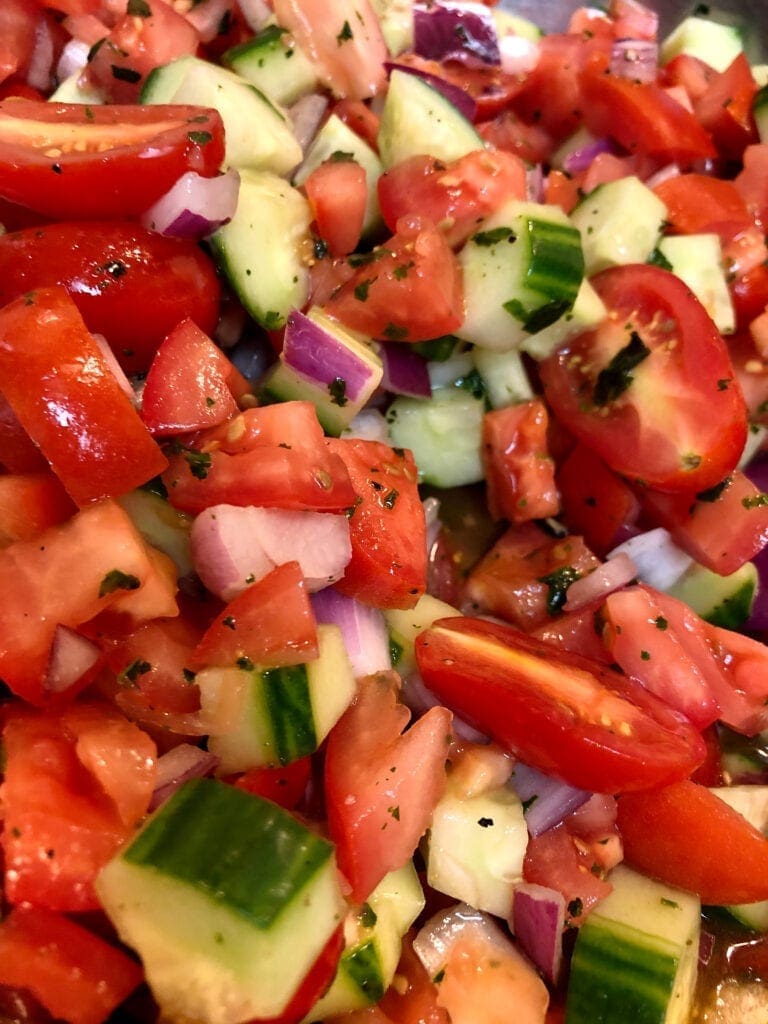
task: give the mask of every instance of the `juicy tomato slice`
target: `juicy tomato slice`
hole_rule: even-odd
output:
[[[80,505],[124,493],[161,473],[167,463],[108,364],[66,291],[59,286],[30,292],[0,309],[0,372],[4,394],[28,434],[36,442],[73,500]]]
[[[455,331],[463,321],[463,291],[460,270],[455,256],[442,234],[432,221],[414,215],[398,220],[396,235],[374,250],[370,258],[357,268],[351,279],[340,287],[325,303],[325,310],[347,326],[382,339],[412,342],[430,339]]]
[[[18,540],[30,540],[42,531],[65,521],[77,510],[57,478],[51,473],[33,474],[9,474],[0,476],[0,548]]]
[[[289,562],[277,567],[260,580],[245,589],[217,615],[192,654],[192,667],[217,666],[232,666],[246,660],[263,667],[300,664],[318,657],[316,621],[298,562]]]
[[[700,735],[692,726],[622,676],[593,661],[536,640],[508,626],[470,618],[440,619],[416,639],[418,667],[428,687],[447,705],[524,761],[573,785],[596,792],[611,793],[646,788],[687,777],[704,758],[705,750]]]
[[[14,74],[26,72],[35,46],[35,36],[38,25],[42,19],[42,13],[25,0],[6,0],[0,8],[0,83],[4,81]]]
[[[490,120],[476,124],[477,131],[487,143],[499,150],[503,150],[513,154],[530,164],[546,162],[554,147],[551,137],[547,131],[538,125],[529,125],[516,116],[512,110],[506,108]]]
[[[357,697],[329,734],[326,751],[325,784],[329,833],[336,845],[339,868],[351,884],[353,901],[363,902],[386,874],[408,862],[426,829],[445,784],[445,763],[451,736],[451,714],[446,708],[434,707],[401,734],[410,720],[410,711],[397,700],[398,681],[394,673],[383,673],[362,679]]]
[[[32,289],[60,284],[67,289],[91,332],[103,334],[126,372],[145,372],[164,337],[187,316],[209,335],[216,326],[221,290],[212,261],[195,242],[167,238],[134,224],[111,222],[67,222],[0,235],[0,306]]]
[[[586,843],[578,842],[562,822],[535,837],[530,837],[526,849],[523,872],[526,882],[547,886],[560,892],[566,900],[566,911],[569,924],[581,924],[592,908],[613,890],[611,884],[602,877],[602,872],[596,868]]]
[[[208,177],[216,174],[224,157],[224,132],[220,115],[212,109],[187,106],[139,106],[65,104],[14,99],[0,101],[0,197],[56,219],[85,219],[135,218],[162,196],[181,175],[191,170]]]
[[[666,204],[669,227],[674,233],[689,234],[715,232],[720,235],[723,244],[727,244],[737,233],[752,226],[753,222],[746,205],[734,182],[696,173],[687,173],[668,178],[654,188],[655,193]]]
[[[723,156],[730,159],[740,159],[746,146],[756,142],[758,137],[752,110],[754,98],[758,88],[745,55],[741,52],[725,70],[712,76],[706,91],[694,104],[694,111],[703,127],[710,132],[718,149]]]
[[[477,150],[447,164],[428,156],[414,156],[387,170],[379,179],[377,184],[380,207],[387,226],[394,231],[399,218],[411,214],[420,214],[428,218],[442,230],[451,246],[461,243],[476,229],[478,222],[509,199],[524,199],[526,194],[526,173],[523,161],[510,153]]]
[[[412,941],[415,933],[410,933],[403,938],[401,955],[396,974],[405,983],[398,986],[390,986],[379,1005],[386,1015],[386,1019],[396,1024],[449,1024],[449,1019],[446,1009],[437,1003],[437,988],[413,949]]]
[[[60,914],[30,906],[18,906],[0,924],[0,984],[20,986],[29,989],[54,1018],[63,1019],[74,1024],[101,1024],[142,981],[143,973],[140,965],[126,954],[101,938]]]
[[[626,863],[643,873],[684,890],[698,894],[704,904],[723,905],[768,900],[768,840],[743,817],[706,788],[688,780],[682,780],[660,789],[623,795],[618,802],[618,826],[623,840]]]
[[[335,257],[347,255],[357,247],[362,230],[368,198],[365,169],[352,159],[335,159],[331,158],[313,170],[304,183],[304,188],[312,210],[319,235],[326,242],[330,254]]]
[[[245,772],[235,780],[234,785],[253,794],[270,800],[289,810],[293,810],[303,798],[311,778],[312,770],[310,757],[304,757],[283,766],[253,768]]]
[[[662,491],[704,490],[720,482],[736,465],[746,440],[746,406],[734,374],[726,344],[702,306],[682,281],[669,272],[649,264],[613,267],[597,275],[592,282],[608,309],[608,317],[599,327],[575,337],[540,365],[546,398],[563,424],[617,473]]]
[[[377,607],[412,608],[425,591],[427,562],[425,517],[417,486],[417,472],[411,451],[393,449],[383,443],[361,439],[328,439],[325,444],[347,467],[356,495],[352,503],[349,522],[352,557],[336,587],[340,592]]]
[[[221,451],[227,454],[239,454],[264,445],[270,445],[288,448],[307,448],[322,444],[325,435],[317,418],[315,406],[309,401],[296,400],[246,409],[222,425],[209,429],[193,438],[194,447],[202,451]]]
[[[587,546],[602,558],[620,542],[622,529],[633,525],[639,516],[640,504],[632,489],[585,445],[578,444],[560,465],[556,479],[566,521],[574,532],[583,536]]]

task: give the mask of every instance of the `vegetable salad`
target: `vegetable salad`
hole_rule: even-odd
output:
[[[740,29],[698,10],[663,37],[655,11],[636,0],[575,9],[563,31],[547,34],[506,7],[447,0],[3,0],[0,4],[0,1019],[11,1022],[222,1024],[463,1024],[649,1021],[670,1024],[763,1020],[768,1008],[768,585],[765,581],[768,534],[768,68],[749,64]]]

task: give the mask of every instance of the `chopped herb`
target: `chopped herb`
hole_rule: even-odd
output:
[[[543,330],[558,320],[572,308],[573,302],[567,299],[553,300],[540,307],[530,310],[526,309],[518,299],[513,299],[503,303],[503,308],[515,319],[519,321],[526,332],[533,334]]]
[[[703,502],[712,503],[718,500],[726,489],[732,483],[732,477],[728,476],[722,481],[710,488],[696,494],[696,500]]]
[[[126,13],[130,16],[145,18],[151,17],[152,12],[150,7],[146,0],[128,0],[126,11]]]
[[[205,401],[207,407],[212,407],[216,404],[216,400],[212,397],[208,396],[206,396]]]
[[[314,255],[317,260],[324,259],[328,254],[328,246],[326,241],[319,237],[314,237]]]
[[[346,394],[346,383],[345,379],[337,376],[329,383],[328,388],[332,403],[342,407],[346,405],[348,401]]]
[[[676,901],[665,897],[661,897],[660,901],[662,905],[677,909],[679,908],[679,903]]]
[[[400,264],[394,268],[393,273],[394,278],[398,280],[402,280],[406,278],[410,269],[412,269],[415,265],[414,261],[410,261],[408,264]]]
[[[646,650],[641,650],[640,655],[641,659],[645,661],[647,661],[651,659],[651,653]]]
[[[454,387],[469,392],[474,398],[479,400],[485,398],[487,393],[485,382],[477,370],[475,368],[465,376],[456,379],[454,383]]]
[[[390,633],[389,638],[389,645],[390,655],[393,666],[395,666],[399,663],[403,653],[403,647]]]
[[[254,668],[254,664],[251,659],[246,656],[242,656],[237,658],[236,663],[237,667],[243,670],[248,671],[252,671]]]
[[[340,47],[345,42],[351,40],[353,37],[353,33],[349,23],[346,19],[341,30],[336,37],[337,43]]]
[[[337,150],[332,153],[328,159],[328,161],[333,163],[350,162],[355,162],[355,157],[354,153],[340,150]]]
[[[531,808],[535,802],[539,798],[536,793],[526,800],[522,802],[522,807],[524,812]]]
[[[511,227],[502,226],[488,231],[479,232],[472,236],[471,241],[478,246],[489,247],[505,240],[512,243],[517,239]]]
[[[375,276],[374,278],[366,279],[357,284],[354,289],[354,297],[359,301],[364,302],[368,300],[370,286],[378,279]]]
[[[629,343],[615,354],[608,364],[598,375],[595,385],[593,396],[594,405],[600,407],[604,406],[618,398],[631,384],[633,379],[631,371],[650,355],[650,350],[643,342],[638,333],[632,331]]]
[[[134,686],[138,677],[151,671],[152,665],[147,661],[140,659],[135,659],[118,674],[118,682]]]
[[[393,509],[400,493],[395,489],[393,489],[381,500],[381,505],[389,510]]]
[[[138,589],[141,584],[139,579],[134,575],[125,573],[119,569],[113,569],[105,575],[101,582],[98,593],[98,597],[103,597],[118,590],[125,590],[130,591]]]
[[[494,819],[487,817],[481,817],[477,823],[480,827],[485,828],[492,827],[494,824]]]
[[[212,463],[212,457],[210,452],[201,452],[187,448],[177,443],[171,444],[171,451],[175,454],[182,454],[188,464],[191,473],[196,479],[205,480]]]
[[[453,353],[459,341],[458,338],[452,335],[445,335],[438,338],[423,342],[414,343],[410,347],[413,352],[415,352],[427,360],[442,362],[447,360]]]
[[[117,80],[124,81],[133,84],[138,83],[142,77],[141,73],[133,69],[112,64],[111,67],[112,76]]]
[[[566,602],[568,589],[576,580],[580,579],[582,574],[572,566],[564,566],[538,579],[538,582],[545,583],[548,587],[548,593],[546,603],[548,613],[553,616],[561,611]]]
[[[397,805],[387,808],[387,811],[395,821],[400,821],[400,807]]]
[[[745,509],[753,509],[768,506],[768,494],[762,492],[754,496],[749,496],[742,499],[742,504]]]
[[[190,131],[187,136],[190,141],[199,145],[205,145],[212,141],[212,133],[208,131]]]
[[[236,621],[235,616],[229,615],[224,618],[221,621],[224,626],[234,631],[236,627]]]
[[[656,627],[660,630],[666,630],[669,624],[667,619],[659,614],[654,620]]]
[[[577,897],[570,901],[567,906],[567,910],[570,917],[574,918],[580,916],[583,911],[583,903],[582,899]]]
[[[440,969],[434,976],[432,980],[433,984],[440,984],[444,979],[446,971],[445,968]]]
[[[86,60],[90,63],[94,58],[102,46],[107,40],[108,36],[104,36],[104,37],[94,43],[89,50]]]
[[[36,298],[36,291],[30,291],[24,294],[24,302],[25,306],[30,306],[35,304]]]
[[[717,387],[719,391],[724,391],[728,389],[734,378],[722,378],[717,381]]]
[[[398,341],[404,340],[408,335],[408,328],[396,325],[390,322],[382,331],[382,335],[389,340]]]
[[[673,271],[673,265],[666,256],[659,248],[655,248],[647,259],[647,263],[669,271]]]
[[[370,928],[374,927],[378,919],[376,912],[374,910],[369,903],[366,902],[362,904],[359,913],[359,919],[362,926],[366,928]]]
[[[196,673],[190,669],[183,667],[182,670],[182,674],[184,679],[188,684],[192,684],[196,678]]]

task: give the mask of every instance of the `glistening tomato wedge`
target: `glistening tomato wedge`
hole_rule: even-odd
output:
[[[426,684],[442,702],[532,766],[582,789],[605,793],[644,789],[686,778],[705,757],[705,747],[698,732],[681,717],[625,678],[595,662],[534,639],[510,627],[478,619],[461,617],[439,620],[416,639],[418,668]]]
[[[540,365],[546,398],[559,420],[613,470],[639,483],[666,491],[701,491],[720,483],[735,467],[746,441],[746,406],[725,343],[701,304],[677,276],[653,265],[632,265],[609,268],[591,280],[608,310],[608,317],[596,328],[576,336]]]
[[[188,106],[140,106],[64,104],[13,98],[0,102],[0,197],[56,219],[135,218],[163,195],[180,176],[190,170],[206,176],[216,175],[224,156],[223,125],[220,115],[212,109]]]

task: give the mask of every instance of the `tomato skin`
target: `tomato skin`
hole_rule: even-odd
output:
[[[566,899],[568,923],[581,924],[592,908],[612,891],[612,885],[597,872],[592,872],[593,863],[585,844],[578,845],[564,824],[560,823],[536,837],[530,837],[527,845],[523,873],[526,882],[543,885],[559,891]]]
[[[530,125],[517,118],[511,109],[505,109],[490,120],[475,125],[479,133],[487,143],[499,150],[504,150],[517,156],[528,163],[546,162],[554,147],[551,136],[545,129],[536,124]]]
[[[745,147],[757,141],[758,137],[752,110],[753,101],[758,89],[745,54],[740,53],[725,70],[712,76],[705,93],[694,102],[694,111],[699,121],[706,130],[710,132],[718,149],[723,156],[730,159],[740,159]]]
[[[80,505],[124,493],[150,479],[164,469],[167,461],[141,421],[131,401],[120,386],[82,320],[78,310],[62,287],[34,290],[0,309],[0,371],[5,395],[25,429],[37,444],[75,502]]]
[[[753,222],[746,205],[734,182],[696,173],[688,173],[669,178],[657,185],[653,190],[667,207],[667,219],[673,232],[683,234],[715,232],[719,234],[724,245],[738,232],[751,226]]]
[[[412,941],[415,933],[410,933],[403,938],[401,955],[396,974],[407,983],[401,987],[390,986],[379,1004],[387,1019],[395,1024],[449,1024],[449,1019],[446,1009],[437,1003],[437,988],[414,951]]]
[[[129,373],[146,372],[161,340],[187,316],[209,335],[216,326],[221,288],[212,261],[196,243],[164,237],[135,224],[93,221],[60,223],[0,235],[0,305],[34,288],[63,285],[77,306],[90,332],[104,334],[122,367]]]
[[[54,1018],[61,1018],[73,1024],[101,1024],[142,981],[143,974],[141,966],[123,952],[74,922],[59,914],[30,906],[17,906],[0,923],[0,984],[20,986],[30,990]]]
[[[558,468],[556,480],[562,502],[564,518],[575,533],[583,535],[586,545],[602,558],[620,542],[622,528],[635,524],[640,511],[640,503],[631,488],[616,474],[609,469],[586,445],[578,444]]]
[[[666,883],[699,895],[703,903],[716,906],[760,901],[768,898],[768,841],[739,814],[703,786],[685,779],[660,789],[623,795],[618,800],[618,825],[623,841],[627,865]]]
[[[234,781],[234,785],[253,794],[270,800],[289,810],[293,810],[303,798],[311,777],[311,757],[304,757],[285,765],[250,769],[241,775]]]
[[[560,421],[615,472],[661,491],[702,491],[719,483],[736,465],[746,440],[746,406],[740,389],[736,383],[728,349],[705,310],[683,282],[669,272],[648,264],[613,267],[595,276],[591,281],[610,312],[601,326],[576,337],[539,365],[546,398]],[[618,353],[637,340],[648,350],[615,392],[599,399],[597,390],[604,370],[610,383],[611,363]],[[585,400],[591,393],[593,405]]]
[[[472,618],[440,619],[416,639],[417,665],[426,684],[446,704],[528,764],[580,788],[605,793],[642,789],[686,777],[704,759],[705,747],[696,729],[628,680],[597,663],[534,639],[510,627]]]
[[[0,476],[0,548],[19,540],[30,540],[42,531],[65,521],[75,512],[76,508],[56,477],[49,473],[33,474],[9,474]]]
[[[378,135],[380,119],[366,104],[361,101],[344,97],[336,102],[333,107],[331,113],[337,116],[352,130],[366,142],[374,151],[378,153]]]
[[[251,1020],[247,1024],[298,1024],[307,1017],[315,1003],[324,995],[335,977],[341,955],[345,947],[343,926],[339,926],[329,939],[283,1012],[278,1016],[270,1018],[258,1018]]]
[[[16,73],[25,73],[34,49],[36,28],[42,17],[41,13],[24,0],[5,0],[0,10],[0,83]]]
[[[330,254],[335,257],[346,255],[356,249],[362,231],[367,201],[366,173],[363,167],[354,160],[337,160],[329,159],[313,170],[304,183],[304,188],[311,207],[320,237],[327,243]]]
[[[410,711],[396,699],[399,681],[393,672],[362,678],[356,698],[329,734],[326,750],[325,785],[329,834],[336,845],[339,868],[351,884],[353,901],[362,903],[386,874],[404,865],[412,856],[444,788],[446,759],[451,735],[451,714],[446,708],[434,707],[402,733],[410,718]],[[386,842],[382,842],[381,831],[386,830]]]
[[[192,170],[205,176],[216,175],[224,156],[223,125],[219,113],[206,108],[177,106],[78,105],[13,99],[0,102],[0,197],[58,220],[135,218],[161,197],[184,172]],[[45,139],[46,151],[53,140],[61,139],[63,152],[56,158],[46,157],[35,138]],[[73,151],[70,147],[79,137],[87,144],[84,152]]]
[[[396,234],[378,249],[383,254],[372,263],[358,267],[351,279],[325,302],[325,311],[349,327],[379,338],[410,342],[430,339],[456,331],[463,319],[463,290],[459,265],[445,238],[431,221],[414,214],[398,221]]]
[[[346,465],[356,494],[349,521],[352,556],[341,579],[335,585],[340,592],[376,607],[389,608],[412,608],[425,591],[427,564],[425,517],[417,486],[417,472],[412,453],[408,450],[396,451],[383,443],[358,439],[328,439],[325,446]]]

